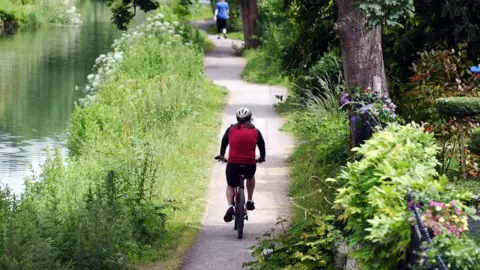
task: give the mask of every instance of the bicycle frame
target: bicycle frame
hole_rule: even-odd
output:
[[[243,236],[244,220],[248,220],[248,216],[247,211],[245,204],[245,184],[244,186],[245,179],[243,175],[239,175],[240,179],[240,183],[239,186],[234,189],[234,206],[235,204],[234,211],[235,211],[234,218],[235,219],[234,226],[234,230],[237,230],[237,238],[242,240]]]

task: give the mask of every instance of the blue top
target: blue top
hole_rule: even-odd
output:
[[[473,66],[470,68],[471,72],[476,73],[480,73],[480,65],[478,66]]]
[[[227,11],[229,8],[228,3],[224,2],[219,2],[216,4],[216,8],[218,11],[217,18],[222,19],[227,19],[228,17]]]

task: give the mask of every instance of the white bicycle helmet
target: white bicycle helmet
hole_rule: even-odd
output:
[[[252,112],[247,108],[241,108],[237,111],[236,115],[237,121],[248,121],[250,120],[252,116]]]

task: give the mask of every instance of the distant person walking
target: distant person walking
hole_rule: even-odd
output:
[[[225,0],[219,0],[219,2],[217,2],[215,11],[215,15],[214,19],[216,20],[217,26],[218,40],[219,38],[220,40],[222,32],[225,39],[227,38],[227,29],[226,31],[227,24],[227,20],[229,17],[229,7],[228,3],[225,2]]]

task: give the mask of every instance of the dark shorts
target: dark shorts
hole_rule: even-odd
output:
[[[227,163],[226,170],[226,174],[227,182],[228,186],[234,187],[238,187],[240,183],[240,179],[239,175],[243,175],[246,179],[252,178],[255,174],[256,170],[256,164],[241,164]]]
[[[225,19],[217,18],[216,23],[217,21],[217,33],[222,33],[223,31],[223,29],[225,29],[227,25],[227,19]]]

